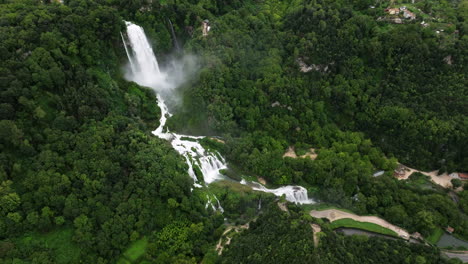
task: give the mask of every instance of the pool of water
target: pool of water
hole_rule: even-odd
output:
[[[374,236],[386,238],[396,240],[394,237],[381,234],[368,231],[360,229],[352,228],[338,228],[334,230],[337,232],[342,233],[345,235],[357,235]]]
[[[381,238],[396,240],[400,240],[400,239],[390,236],[372,232],[360,229],[350,228],[338,228],[334,230],[337,232],[343,233],[345,235],[364,235],[369,237],[370,236],[383,237]],[[411,238],[410,238],[409,242],[414,243],[419,243],[421,242],[415,239]]]
[[[452,235],[445,232],[437,243],[437,246],[440,247],[453,247],[455,248],[463,246],[464,247],[468,249],[468,242],[463,240],[459,239]]]

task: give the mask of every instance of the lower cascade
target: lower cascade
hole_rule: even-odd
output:
[[[254,190],[261,191],[274,194],[274,195],[279,196],[285,195],[286,200],[298,204],[311,204],[315,202],[311,199],[309,199],[307,191],[304,187],[300,186],[290,186],[292,185],[280,187],[276,189],[269,189],[257,182],[248,182],[243,180],[239,183],[250,186]]]
[[[157,92],[158,105],[161,110],[160,124],[152,133],[158,137],[170,141],[174,149],[184,157],[189,168],[188,172],[190,176],[194,181],[194,187],[199,187],[226,178],[219,171],[227,168],[227,164],[223,157],[217,152],[208,151],[197,141],[204,136],[197,136],[183,135],[170,132],[168,128],[164,128],[168,117],[172,116],[161,94],[165,94],[176,86],[170,84],[167,79],[169,75],[162,69],[160,69],[155,55],[142,27],[126,21],[128,42],[122,33],[122,38],[130,64],[132,72],[128,79],[137,83],[140,85],[152,88]],[[310,204],[315,202],[308,198],[307,190],[303,187],[299,186],[285,186],[275,189],[269,189],[257,182],[248,182],[243,180],[239,183],[250,186],[254,190],[271,193],[277,196],[281,196],[285,195],[286,200],[300,204]],[[209,197],[206,206],[222,212],[224,211],[215,195],[214,200]],[[195,171],[200,171],[202,175],[197,175]],[[195,170],[196,166],[199,170]]]

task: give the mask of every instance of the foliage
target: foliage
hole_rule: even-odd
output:
[[[0,122],[1,147],[0,186],[0,238],[3,246],[0,262],[24,261],[35,263],[64,263],[80,261],[86,263],[114,263],[131,243],[152,232],[159,232],[172,222],[179,221],[200,226],[203,235],[189,240],[215,241],[210,232],[215,229],[214,221],[203,208],[204,200],[190,194],[191,181],[184,161],[167,142],[151,136],[150,130],[158,125],[159,113],[152,90],[122,80],[120,62],[126,56],[119,37],[124,23],[116,6],[104,4],[100,1],[67,1],[66,5],[36,1],[16,1],[0,4],[1,36],[0,48],[2,57],[0,91],[2,118]],[[201,260],[205,251],[191,246],[185,253],[190,259]],[[27,243],[22,237],[29,232],[44,234],[31,236]],[[154,243],[158,236],[148,236],[148,243]],[[152,22],[161,26],[163,19]],[[150,254],[143,259],[153,260]],[[132,252],[126,257],[133,258]]]
[[[435,244],[439,241],[441,237],[444,233],[443,229],[441,228],[435,228],[432,232],[426,239],[429,242],[433,244]]]
[[[80,254],[80,247],[72,241],[73,234],[73,230],[68,227],[57,229],[45,234],[37,233],[35,232],[26,234],[12,241],[17,247],[13,250],[17,251],[21,254],[31,254],[30,259],[34,261],[38,261],[45,260],[53,256],[55,257],[56,263],[78,263]]]
[[[251,220],[263,211],[262,204],[264,205],[275,199],[274,195],[257,191],[253,191],[251,188],[241,184],[228,181],[220,181],[210,185],[211,192],[216,195],[223,207],[225,217],[230,220],[235,220],[238,224],[243,224]]]
[[[268,207],[268,211],[251,224],[248,230],[243,231],[242,235],[233,237],[231,244],[224,249],[220,263],[265,263],[261,261],[270,260],[276,263],[415,263],[418,259],[423,263],[449,263],[439,255],[441,254],[437,248],[411,243],[407,243],[401,240],[394,240],[377,237],[355,236],[345,236],[337,234],[323,225],[318,248],[313,247],[312,230],[305,214],[293,206],[289,206],[289,214],[279,210],[277,204],[273,204]]]
[[[414,188],[391,177],[397,161],[424,169],[450,171],[468,171],[466,93],[467,31],[466,2],[419,2],[414,6],[443,19],[429,28],[421,27],[419,22],[391,25],[377,19],[383,10],[370,10],[368,1],[295,0],[291,1],[173,1],[69,0],[64,2],[23,0],[0,2],[0,184],[0,262],[67,263],[64,251],[79,246],[69,257],[85,263],[115,263],[135,241],[149,240],[141,261],[164,263],[198,263],[204,259],[214,260],[213,247],[220,234],[223,216],[205,210],[204,191],[192,190],[185,162],[165,141],[152,137],[149,131],[158,125],[159,113],[153,91],[123,80],[120,67],[127,61],[120,37],[126,19],[143,25],[163,66],[169,63],[174,41],[184,43],[183,52],[198,54],[202,65],[199,76],[183,89],[183,104],[169,123],[175,129],[197,128],[197,132],[222,133],[226,144],[203,140],[204,145],[223,152],[228,160],[253,175],[263,177],[272,185],[299,184],[316,189],[315,198],[364,214],[377,214],[397,225],[428,235],[437,227],[452,226],[461,237],[468,238],[468,191],[459,192],[460,204],[455,204],[445,193]],[[337,263],[375,261],[393,263],[442,262],[436,249],[371,238],[342,237],[325,229],[319,252],[315,253],[307,219],[294,206],[289,215],[276,209],[258,210],[259,201],[269,204],[273,196],[222,185],[212,187],[231,221],[247,221],[259,217],[251,229],[233,240],[221,262],[261,262],[282,261]],[[293,144],[299,151],[313,146],[318,152],[317,160],[282,158],[283,153]],[[206,38],[201,35],[200,24],[203,19],[210,19],[211,30]],[[306,73],[298,70],[298,60],[316,69]],[[371,177],[378,169],[387,171],[380,178]],[[444,34],[434,33],[434,26],[446,29]],[[21,238],[35,233],[27,243]],[[264,246],[252,251],[257,241]],[[174,28],[176,40],[171,33],[170,23]],[[267,247],[273,241],[277,248]]]
[[[455,189],[462,186],[462,183],[460,179],[452,179],[451,182],[454,189]]]
[[[120,258],[118,262],[124,262],[128,260],[130,263],[134,263],[141,257],[145,254],[147,248],[148,242],[147,238],[142,238],[132,243],[128,249],[123,253],[121,259]]]
[[[301,217],[301,211],[297,208],[293,206],[289,206],[289,214],[280,210],[275,202],[268,205],[267,213],[263,214],[255,221],[250,223],[249,229],[244,231],[243,235],[233,237],[230,245],[225,248],[220,263],[263,263],[267,262],[284,263],[310,263],[315,259],[312,253],[314,249],[311,229],[307,219]]]
[[[428,236],[434,226],[454,225],[461,236],[468,238],[466,217],[440,188],[424,184],[415,187],[391,178],[397,160],[423,170],[458,171],[467,170],[466,147],[467,128],[466,95],[466,37],[462,29],[465,22],[461,16],[446,15],[454,12],[454,7],[438,4],[435,12],[461,31],[457,34],[438,34],[433,30],[412,22],[396,25],[377,20],[381,14],[368,8],[369,2],[322,1],[292,1],[287,5],[277,1],[267,1],[253,5],[247,4],[216,17],[209,17],[212,29],[207,37],[196,35],[186,43],[186,48],[202,56],[203,67],[195,86],[185,90],[184,106],[174,117],[178,124],[193,124],[198,122],[200,127],[224,134],[226,159],[250,174],[264,178],[272,185],[299,184],[320,189],[314,195],[316,199],[351,209],[361,214],[374,214],[382,216],[393,223]],[[313,146],[318,152],[317,160],[282,158],[289,145],[299,150]],[[307,72],[300,72],[299,61],[313,68]],[[387,172],[381,177],[373,178],[372,174],[380,169]],[[449,55],[453,62],[446,62]]]

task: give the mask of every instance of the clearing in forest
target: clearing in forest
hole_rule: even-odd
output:
[[[316,218],[327,218],[331,222],[341,219],[346,219],[346,218],[354,220],[358,222],[367,223],[372,223],[380,226],[390,230],[396,233],[400,237],[404,239],[409,239],[410,237],[409,233],[405,230],[397,226],[393,225],[389,223],[383,219],[375,216],[360,216],[347,212],[339,210],[333,209],[329,209],[321,211],[314,210],[310,211],[310,215]]]
[[[292,146],[291,145],[283,155],[283,159],[285,157],[296,158],[300,157],[301,158],[307,158],[307,157],[313,160],[317,159],[317,155],[314,148],[311,148],[303,155],[298,156],[295,151],[294,147]]]
[[[148,241],[146,237],[143,238],[138,240],[132,243],[128,249],[123,253],[121,258],[119,259],[117,263],[120,264],[141,263],[137,261],[146,253],[146,250],[148,245]]]
[[[395,175],[400,180],[405,180],[409,178],[409,176],[415,172],[418,172],[422,174],[430,177],[431,181],[445,188],[452,188],[453,186],[451,182],[453,178],[449,175],[446,173],[439,175],[437,170],[429,172],[420,171],[412,168],[410,168],[401,164],[399,164],[399,168],[396,170]]]

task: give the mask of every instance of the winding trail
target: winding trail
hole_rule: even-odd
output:
[[[360,216],[350,213],[342,211],[335,209],[329,209],[321,211],[315,210],[310,211],[310,215],[316,218],[327,218],[331,222],[341,219],[348,218],[352,219],[359,222],[364,222],[373,223],[396,232],[400,237],[406,240],[410,239],[410,234],[405,230],[388,222],[381,218],[374,216]]]
[[[223,250],[226,245],[229,245],[232,239],[232,236],[227,236],[228,233],[233,230],[237,233],[244,229],[249,229],[249,223],[246,224],[238,226],[230,226],[224,231],[217,244],[215,249],[218,253],[218,255],[221,255]],[[223,244],[223,239],[226,235],[226,240]]]
[[[283,155],[283,159],[284,157],[297,158],[309,158],[313,160],[315,160],[316,159],[318,155],[316,153],[314,148],[310,148],[304,155],[298,156],[297,155],[293,146],[289,146],[287,150]]]
[[[404,171],[404,174],[398,175],[397,179],[402,180],[407,180],[413,172],[418,172],[422,174],[430,177],[431,181],[445,188],[453,188],[453,186],[451,182],[452,178],[451,176],[446,173],[444,173],[440,175],[438,175],[438,170],[433,171],[429,172],[426,172],[414,169],[406,166],[402,164],[399,164],[400,168],[400,170]]]
[[[313,235],[314,245],[316,247],[318,247],[319,241],[318,233],[321,232],[321,227],[319,225],[315,224],[310,224],[313,231]]]

